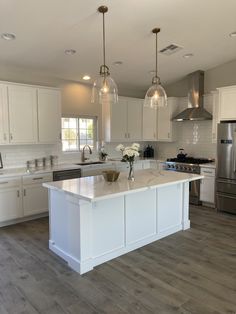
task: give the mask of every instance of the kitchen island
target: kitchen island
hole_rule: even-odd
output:
[[[81,274],[88,272],[98,265],[126,253],[181,230],[190,229],[189,210],[189,182],[203,178],[204,176],[177,172],[150,170],[135,171],[135,181],[127,181],[127,173],[121,173],[118,181],[113,183],[105,182],[102,176],[97,176],[47,183],[42,184],[49,189],[49,208],[50,230],[49,248],[55,253],[67,261],[70,267]]]

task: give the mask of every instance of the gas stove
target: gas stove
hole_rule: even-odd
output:
[[[204,164],[209,163],[214,161],[210,159],[201,158],[197,158],[184,156],[185,157],[177,158],[173,158],[167,159],[166,163],[165,161],[166,166],[166,170],[196,174],[200,174],[200,164]],[[201,204],[200,197],[200,182],[201,181],[198,180],[191,182],[189,184],[189,200],[190,204],[200,205]]]
[[[178,171],[182,172],[199,174],[200,172],[200,164],[203,164],[213,162],[213,160],[204,158],[184,157],[186,158],[173,158],[167,159],[166,164],[166,170]]]

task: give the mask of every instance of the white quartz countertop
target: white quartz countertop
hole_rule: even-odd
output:
[[[106,182],[102,176],[97,176],[75,179],[53,182],[44,183],[43,186],[54,190],[61,191],[88,201],[94,202],[99,200],[111,198],[127,194],[154,188],[192,181],[204,178],[205,176],[186,173],[167,171],[163,170],[163,171],[148,169],[146,170],[140,170],[135,172],[135,181],[131,181],[127,180],[127,172],[122,172],[116,182]]]
[[[112,159],[100,164],[90,164],[86,165],[86,163],[83,165],[76,165],[76,163],[64,163],[53,166],[42,168],[36,168],[36,169],[29,172],[28,173],[26,167],[12,168],[0,169],[0,179],[2,178],[19,176],[32,175],[42,174],[51,172],[56,171],[75,169],[87,169],[92,167],[95,168],[102,168],[109,167],[109,165],[115,165],[121,163],[120,157],[116,159]],[[155,159],[143,159],[139,158],[141,159],[137,159],[137,162],[150,161],[158,162],[162,162],[162,161]],[[79,160],[78,163],[80,162]]]

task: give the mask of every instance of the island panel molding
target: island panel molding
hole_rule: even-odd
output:
[[[176,232],[190,228],[189,213],[189,182],[203,178],[203,176],[183,173],[170,173],[166,171],[141,170],[136,172],[136,181],[132,182],[127,180],[126,173],[122,173],[118,181],[111,183],[105,182],[101,176],[75,179],[59,182],[43,183],[49,190],[50,239],[49,244],[50,249],[65,260],[70,267],[81,274],[88,272],[98,265]]]

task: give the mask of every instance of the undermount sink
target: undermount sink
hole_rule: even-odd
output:
[[[98,164],[102,164],[105,162],[103,161],[90,161],[86,162],[74,163],[77,165],[85,166],[86,165]]]

